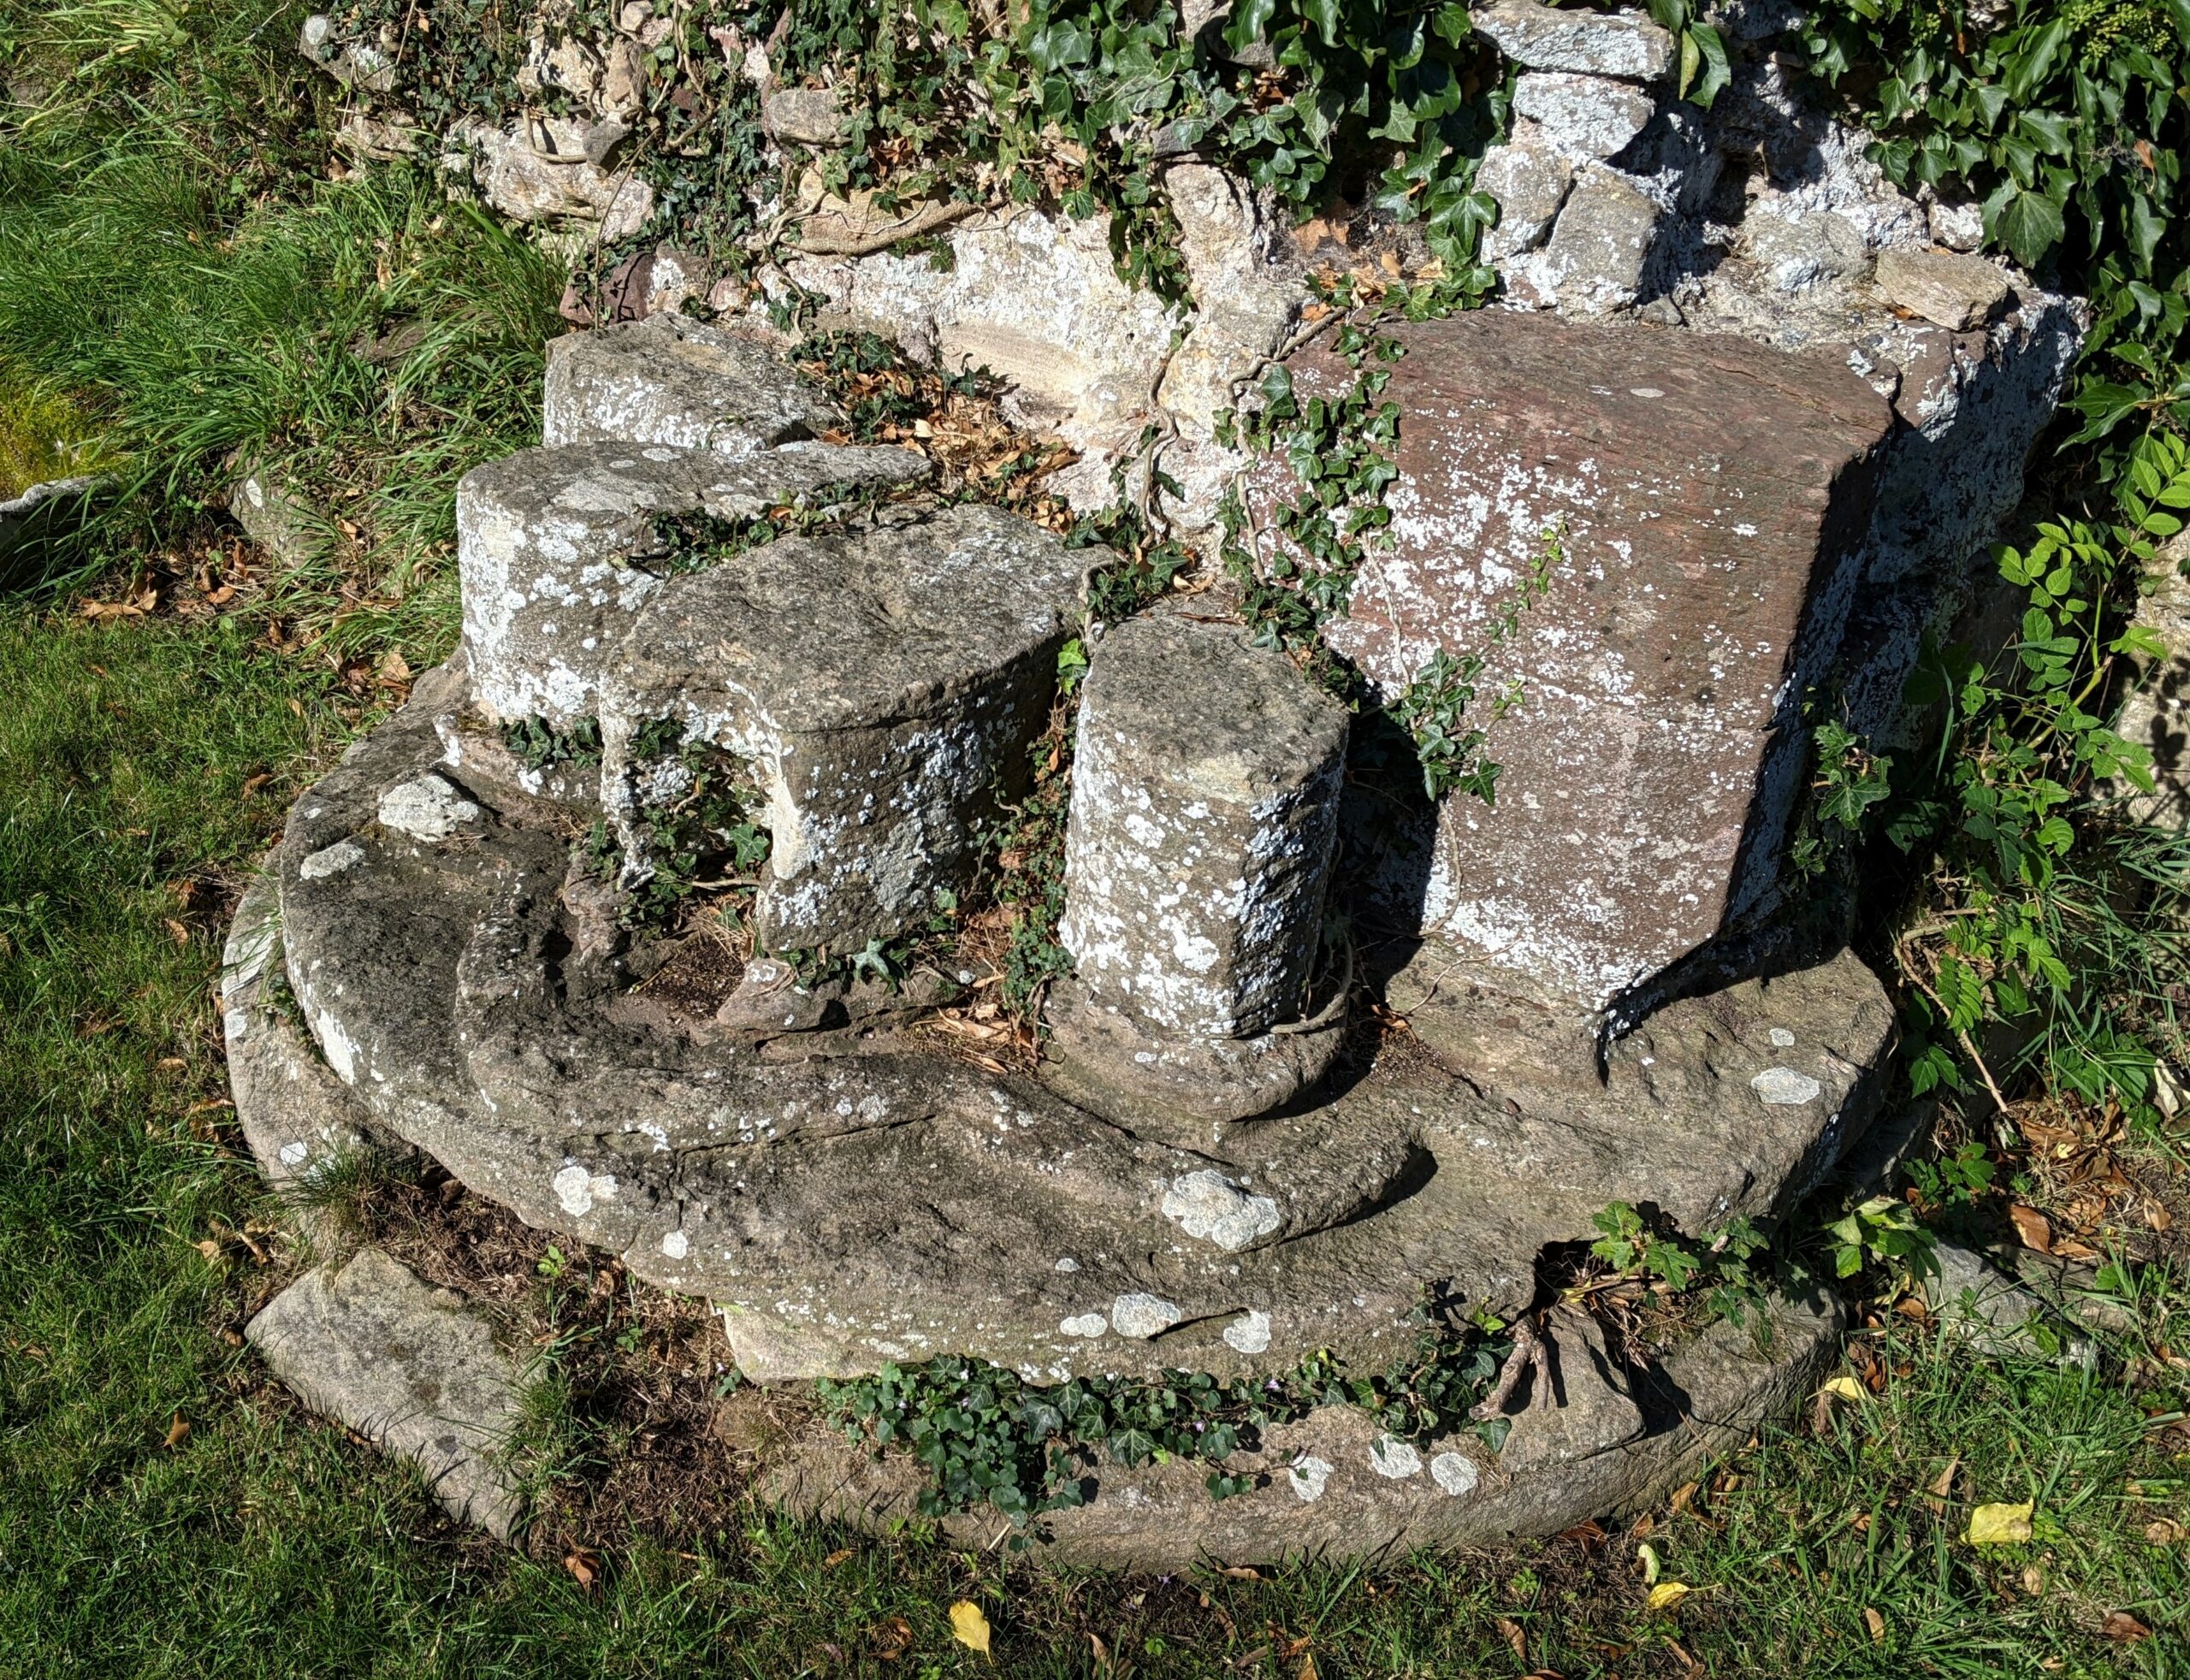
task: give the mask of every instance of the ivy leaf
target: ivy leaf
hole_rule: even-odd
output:
[[[1719,92],[1731,84],[1731,72],[1728,56],[1719,31],[1711,24],[1694,23],[1683,33],[1684,81],[1687,80],[1686,62],[1691,44],[1700,54],[1703,68],[1702,79],[1687,98],[1699,107],[1709,110]]]
[[[2027,268],[2034,268],[2065,234],[2065,222],[2061,206],[2039,192],[2017,186],[2011,181],[2004,184],[1985,205],[1985,221],[1988,235],[2005,246]]]
[[[1224,28],[1223,38],[1228,46],[1236,51],[1243,51],[1264,41],[1276,10],[1276,0],[1238,0]]]

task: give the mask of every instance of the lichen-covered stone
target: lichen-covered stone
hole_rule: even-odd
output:
[[[1394,859],[1394,888],[1415,923],[1599,1007],[1735,924],[1770,896],[1803,754],[1798,696],[1832,663],[1855,582],[1887,406],[1845,369],[1738,342],[1486,311],[1408,329],[1386,394],[1403,411],[1390,542],[1360,565],[1347,618],[1327,637],[1388,693],[1398,693],[1436,652],[1490,656],[1483,695],[1510,678],[1522,687],[1518,711],[1491,726],[1489,754],[1504,767],[1495,807],[1465,795],[1447,800],[1433,843]],[[1489,634],[1550,543],[1548,588],[1501,648]],[[1299,364],[1311,390],[1331,370],[1312,355]]]
[[[827,299],[827,316],[890,334],[918,355],[934,358],[950,371],[985,366],[1014,385],[1012,411],[1084,448],[1145,420],[1175,331],[1187,324],[1181,311],[1119,280],[1110,250],[1108,216],[1059,219],[1027,210],[969,220],[950,231],[950,265],[941,270],[926,257],[884,252],[854,259],[798,258],[788,265],[791,278]]]
[[[1601,12],[1575,9],[1556,10],[1530,0],[1495,0],[1494,4],[1472,9],[1469,19],[1477,33],[1490,39],[1504,56],[1530,70],[1573,72],[1649,81],[1663,77],[1672,64],[1672,38],[1638,11]]]
[[[709,1020],[634,1033],[619,974],[565,901],[568,825],[531,801],[503,804],[459,841],[419,843],[377,824],[379,796],[441,763],[442,683],[420,679],[421,699],[382,726],[297,802],[276,856],[283,958],[299,1009],[341,1090],[371,1121],[530,1222],[617,1252],[637,1276],[725,1306],[739,1358],[771,1380],[857,1370],[952,1352],[992,1359],[1048,1381],[1092,1372],[1282,1372],[1317,1347],[1376,1370],[1413,1346],[1424,1281],[1508,1313],[1529,1302],[1542,1245],[1584,1239],[1607,1199],[1653,1200],[1686,1230],[1771,1210],[1796,1173],[1824,1168],[1865,1116],[1850,1092],[1867,1056],[1848,1026],[1802,1025],[1795,1052],[1768,1044],[1753,1062],[1711,1048],[1725,1077],[1685,1081],[1679,1103],[1576,1106],[1564,1085],[1546,1102],[1494,1100],[1430,1062],[1171,1146],[1045,1087],[939,1055],[920,1032],[785,1056],[725,1037]],[[1746,1082],[1782,1064],[1820,1080],[1818,1101],[1769,1105]],[[1110,1328],[1121,1297],[1166,1302],[1179,1316],[1150,1340]],[[1846,1078],[1795,1056],[1812,1034],[1851,1064]],[[340,871],[307,878],[301,865],[346,842],[361,855]]]
[[[517,1363],[497,1348],[488,1323],[450,1293],[432,1289],[380,1250],[365,1247],[343,1264],[323,1266],[291,1285],[251,1320],[245,1333],[273,1371],[314,1410],[340,1422],[388,1451],[416,1462],[436,1497],[453,1515],[507,1540],[522,1516],[522,1500],[503,1459],[521,1416],[522,1380]]]
[[[808,382],[750,339],[701,323],[681,314],[654,312],[646,318],[559,337],[548,345],[542,424],[542,441],[548,446],[597,442],[674,445],[736,455],[786,442],[817,437],[844,424],[843,416]]]
[[[1248,1038],[1299,1014],[1310,978],[1335,823],[1347,728],[1347,713],[1276,652],[1252,648],[1239,629],[1165,614],[1133,620],[1104,638],[1086,681],[1077,731],[1062,937],[1090,1003],[1186,1035]]]
[[[629,796],[615,781],[630,736],[655,719],[675,719],[690,741],[713,743],[749,761],[766,796],[772,845],[757,911],[770,946],[855,950],[903,932],[935,910],[938,892],[966,884],[980,822],[1023,777],[1027,745],[1046,725],[1061,649],[1098,552],[1073,548],[1031,523],[982,506],[958,506],[916,520],[794,535],[666,583],[641,605],[601,705],[610,807]]]
[[[472,470],[458,485],[457,521],[465,640],[476,696],[490,714],[504,722],[538,717],[560,728],[597,711],[601,686],[633,614],[664,581],[645,561],[660,549],[656,523],[665,515],[701,512],[727,519],[752,518],[787,502],[820,506],[848,494],[918,482],[930,470],[923,457],[904,449],[801,444],[740,458],[660,444],[597,442],[524,451]]]
[[[1608,158],[1622,151],[1648,125],[1655,112],[1655,103],[1647,92],[1628,83],[1591,75],[1547,70],[1524,74],[1518,79],[1513,97],[1514,112],[1537,123],[1549,144],[1576,160]]]
[[[1517,277],[1517,294],[1528,300],[1556,306],[1569,314],[1598,315],[1625,307],[1637,300],[1652,252],[1662,213],[1660,206],[1631,178],[1607,163],[1589,162],[1577,173],[1545,248],[1526,258]]]
[[[601,243],[612,244],[640,232],[654,212],[653,188],[630,169],[610,169],[602,163],[607,151],[629,131],[618,122],[583,123],[565,117],[519,118],[500,130],[466,118],[444,139],[444,168],[470,174],[487,204],[518,222],[588,226]]]
[[[1500,210],[1497,224],[1483,235],[1484,259],[1494,262],[1536,248],[1548,234],[1566,199],[1575,175],[1571,160],[1545,141],[1537,125],[1525,121],[1517,124],[1512,139],[1486,152],[1476,175],[1475,186],[1491,196]]]

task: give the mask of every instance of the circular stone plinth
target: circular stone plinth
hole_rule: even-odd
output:
[[[255,948],[281,970],[347,1112],[336,1118],[411,1144],[526,1221],[617,1253],[638,1276],[720,1304],[741,1365],[757,1380],[849,1374],[949,1353],[992,1360],[1037,1381],[1194,1369],[1224,1375],[1281,1374],[1323,1348],[1359,1369],[1382,1369],[1412,1346],[1426,1292],[1513,1311],[1528,1304],[1543,1246],[1588,1237],[1592,1216],[1613,1199],[1654,1203],[1689,1230],[1767,1211],[1807,1184],[1864,1120],[1891,1015],[1860,963],[1837,959],[1836,1019],[1779,1021],[1770,993],[1737,988],[1654,1018],[1651,1065],[1627,1084],[1522,1103],[1493,1100],[1425,1060],[1178,1149],[1074,1105],[1040,1079],[996,1074],[937,1052],[920,1035],[729,1035],[711,1019],[629,1020],[624,977],[567,900],[568,823],[562,812],[450,766],[441,742],[463,734],[464,677],[452,667],[418,682],[412,701],[299,800],[250,913],[279,937]],[[447,785],[432,825],[390,825],[419,801],[385,796],[430,776]],[[1769,1101],[1751,1082],[1777,1067],[1817,1082],[1804,1102]]]

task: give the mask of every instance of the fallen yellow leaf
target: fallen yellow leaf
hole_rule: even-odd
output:
[[[1978,1505],[1973,1511],[1966,1539],[1973,1545],[2002,1544],[2027,1542],[2032,1539],[2033,1502],[2027,1501],[2017,1504],[1996,1503]]]
[[[1654,1547],[1646,1542],[1637,1547],[1637,1555],[1642,1567],[1645,1585],[1654,1585],[1657,1582],[1660,1571],[1660,1560]]]
[[[1664,1581],[1651,1588],[1646,1601],[1648,1609],[1652,1612],[1672,1609],[1692,1590],[1684,1583],[1676,1581]]]
[[[1867,1398],[1867,1393],[1861,1382],[1851,1375],[1841,1375],[1830,1379],[1824,1384],[1820,1392],[1850,1402],[1859,1402]]]
[[[987,1656],[991,1654],[991,1625],[980,1606],[970,1600],[959,1600],[951,1605],[949,1618],[954,1636],[960,1642]]]

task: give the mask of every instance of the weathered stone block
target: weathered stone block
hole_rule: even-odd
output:
[[[649,313],[645,318],[555,339],[548,344],[542,440],[548,446],[596,442],[674,445],[736,455],[793,441],[814,438],[845,425],[844,417],[809,382],[753,340],[674,313]]]
[[[1491,40],[1506,57],[1530,70],[1575,72],[1653,81],[1665,75],[1672,63],[1672,38],[1638,12],[1597,12],[1578,9],[1555,10],[1530,0],[1496,0],[1493,5],[1472,10],[1469,17],[1476,32]]]
[[[1637,297],[1662,213],[1660,206],[1627,175],[1607,164],[1592,162],[1580,170],[1546,249],[1527,260],[1520,289],[1571,313],[1601,313],[1632,304]]]
[[[1979,257],[1934,251],[1891,250],[1879,253],[1876,270],[1877,284],[1890,301],[1953,332],[1968,331],[1983,324],[2008,299],[2010,290],[2007,277],[1997,265]]]
[[[1560,72],[1530,72],[1518,78],[1512,99],[1515,113],[1539,123],[1550,144],[1575,158],[1607,158],[1623,151],[1648,125],[1655,112],[1654,102],[1646,92],[1627,83],[1596,76]]]
[[[1400,691],[1436,651],[1490,656],[1485,695],[1509,678],[1520,683],[1519,710],[1491,727],[1489,754],[1504,767],[1495,807],[1469,796],[1449,800],[1418,855],[1394,861],[1408,917],[1596,1007],[1733,926],[1770,898],[1804,754],[1799,701],[1838,649],[1868,514],[1873,456],[1891,418],[1884,401],[1843,367],[1736,340],[1591,326],[1486,311],[1408,330],[1387,393],[1403,411],[1390,544],[1362,562],[1347,617],[1326,634],[1389,694]],[[1548,589],[1501,649],[1489,633],[1548,544],[1555,554]],[[1311,389],[1335,377],[1329,360],[1303,358]]]
[[[457,519],[466,646],[476,699],[503,722],[537,717],[561,728],[597,710],[600,689],[632,614],[664,582],[645,562],[658,551],[657,523],[665,515],[699,512],[725,518],[752,518],[789,501],[821,506],[855,492],[916,482],[930,470],[923,457],[903,449],[798,444],[743,458],[660,444],[595,442],[518,453],[467,474],[458,488]]]
[[[250,1322],[246,1333],[275,1373],[314,1410],[346,1423],[390,1452],[417,1462],[438,1500],[455,1516],[508,1539],[522,1511],[518,1492],[501,1458],[519,1419],[522,1383],[515,1363],[495,1346],[490,1327],[448,1292],[434,1290],[378,1249],[366,1248],[342,1265],[316,1269],[282,1292]]]
[[[1239,629],[1164,615],[1129,621],[1103,640],[1086,682],[1078,729],[1066,871],[1066,911],[1059,930],[1090,1003],[1184,1035],[1250,1038],[1299,1013],[1317,944],[1348,725],[1345,711],[1305,679],[1281,654],[1252,648]]]
[[[1575,173],[1571,160],[1544,140],[1538,125],[1523,121],[1509,142],[1489,149],[1478,169],[1475,185],[1498,202],[1500,222],[1483,236],[1484,259],[1494,262],[1533,249],[1543,242],[1566,198]]]
[[[605,800],[613,807],[630,796],[613,784],[632,733],[656,719],[675,719],[690,740],[711,742],[749,760],[766,797],[772,849],[759,902],[761,926],[772,946],[850,949],[900,932],[933,909],[938,890],[961,885],[973,861],[975,825],[1023,772],[1026,745],[1046,724],[1059,649],[1078,612],[1086,573],[1102,551],[1068,548],[1051,533],[993,508],[963,505],[916,521],[790,536],[666,583],[641,606],[602,706]]]

